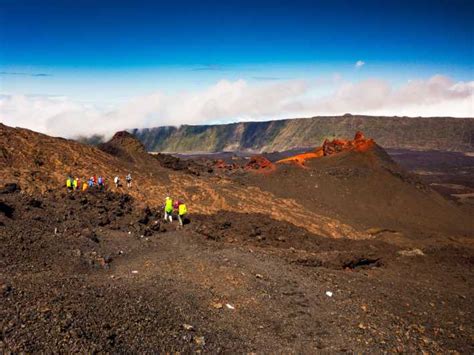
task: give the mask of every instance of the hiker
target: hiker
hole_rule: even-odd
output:
[[[103,189],[105,186],[105,182],[103,177],[101,176],[99,176],[98,179],[98,185],[100,189]]]
[[[77,176],[74,180],[73,178],[73,190],[77,190],[78,188],[78,179]]]
[[[82,191],[85,192],[88,188],[89,187],[88,183],[84,177],[83,181],[84,179],[82,186]]]
[[[130,172],[126,177],[127,187],[130,188],[131,188],[132,184],[132,178]]]
[[[89,188],[92,188],[94,185],[93,178],[92,177],[88,180],[88,184]]]
[[[119,181],[120,183],[119,178],[120,177],[116,176],[114,178],[114,182],[117,189],[119,186]]]
[[[180,227],[183,227],[184,221],[184,219],[187,213],[187,208],[184,202],[179,201],[178,204],[178,219]]]
[[[172,200],[170,197],[166,197],[165,201],[164,214],[164,220],[167,221],[172,222],[173,204]]]
[[[73,180],[71,176],[69,176],[66,181],[66,186],[68,190],[68,191],[72,191],[73,187]]]

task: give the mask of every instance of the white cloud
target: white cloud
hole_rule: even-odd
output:
[[[360,68],[365,65],[365,62],[361,60],[358,60],[355,64],[355,68],[359,69]]]
[[[335,115],[349,112],[356,114],[425,116],[447,116],[470,117],[474,116],[474,82],[456,82],[445,76],[437,75],[425,80],[413,80],[399,87],[395,87],[385,80],[373,79],[356,82],[348,82],[338,78],[331,93],[322,96],[318,81],[295,80],[280,82],[250,83],[243,80],[229,81],[223,80],[201,91],[185,91],[171,95],[160,92],[134,99],[109,111],[74,101],[65,97],[57,97],[5,95],[0,96],[0,122],[12,126],[25,127],[48,134],[68,137],[98,133],[107,135],[126,128],[140,128],[164,125],[197,124],[243,120],[254,120],[321,115]]]

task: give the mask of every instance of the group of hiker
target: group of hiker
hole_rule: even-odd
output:
[[[187,206],[183,201],[179,200],[173,201],[169,196],[165,198],[164,215],[164,220],[168,222],[172,223],[173,219],[173,216],[176,216],[179,222],[179,225],[182,227],[187,214]]]
[[[88,179],[84,178],[80,179],[69,175],[65,183],[68,191],[80,190],[85,191],[92,188],[106,189],[105,178],[102,176],[92,176]],[[187,212],[187,206],[182,200],[176,200],[173,202],[172,198],[168,196],[165,200],[164,209],[164,220],[171,223],[173,222],[173,217],[178,218],[179,226],[183,227]],[[125,178],[128,188],[132,188],[132,178],[130,172]],[[119,176],[115,176],[113,180],[115,185],[117,188],[121,186]]]
[[[77,177],[68,176],[66,180],[66,186],[69,191],[80,190],[85,191],[90,188],[97,187],[101,189],[105,189],[105,180],[102,176],[96,177],[97,176],[92,176],[88,179],[84,177],[81,180]]]
[[[94,175],[89,178],[88,179],[84,177],[80,180],[78,177],[68,176],[66,180],[66,186],[69,191],[80,190],[85,191],[90,188],[94,188],[104,189],[106,188],[105,179],[103,176],[98,176],[98,177]],[[125,178],[128,188],[132,188],[132,178],[130,172]],[[115,176],[113,180],[115,185],[117,188],[121,186],[119,176]]]
[[[128,188],[131,188],[132,186],[132,178],[130,173],[125,177],[126,183]],[[119,176],[115,176],[114,179],[114,183],[116,187],[120,187],[121,185]]]

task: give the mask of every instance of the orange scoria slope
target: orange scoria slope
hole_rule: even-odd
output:
[[[307,160],[313,159],[335,154],[346,151],[355,151],[364,152],[375,146],[375,141],[372,139],[367,139],[362,132],[357,131],[353,140],[335,139],[331,141],[325,140],[322,146],[318,147],[313,151],[296,155],[277,161],[277,163],[293,163],[302,166],[304,166]]]

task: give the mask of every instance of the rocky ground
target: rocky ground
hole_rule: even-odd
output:
[[[322,350],[337,352],[449,352],[470,353],[474,352],[473,305],[472,301],[474,256],[472,239],[460,236],[449,239],[439,236],[410,239],[388,231],[379,231],[377,238],[362,240],[333,239],[319,236],[288,223],[275,220],[266,215],[226,212],[209,215],[190,214],[190,222],[180,231],[175,224],[164,224],[157,210],[138,207],[135,200],[126,194],[101,191],[69,194],[54,190],[41,195],[24,194],[13,185],[0,193],[0,276],[1,290],[0,325],[1,331],[0,346],[1,352],[94,352],[192,351],[223,352],[311,352]]]
[[[441,196],[415,175],[407,173],[374,142],[364,150],[335,150],[335,154],[293,163],[275,163],[264,157],[195,158],[184,160],[164,154],[150,155],[135,138],[122,131],[98,148],[0,124],[0,352],[223,352],[292,353],[337,352],[474,353],[474,341],[472,292],[474,279],[474,221],[471,210]],[[183,228],[162,222],[162,202],[166,195],[186,201],[191,216]],[[68,173],[83,179],[93,174],[106,177],[107,189],[68,193],[63,186]],[[115,175],[123,177],[130,172],[134,178],[132,188],[110,186]]]

